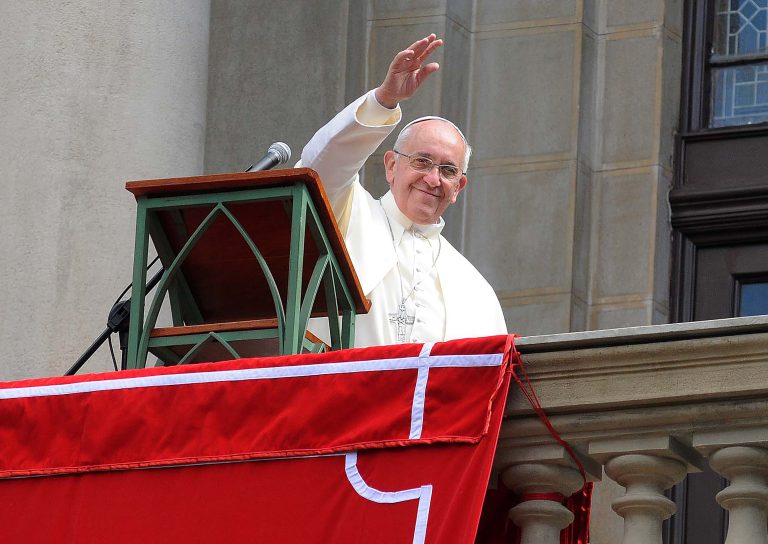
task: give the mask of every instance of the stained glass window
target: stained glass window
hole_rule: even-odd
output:
[[[712,55],[710,60],[712,81],[711,127],[741,125],[768,122],[768,45],[768,0],[719,0],[715,21],[715,31]]]

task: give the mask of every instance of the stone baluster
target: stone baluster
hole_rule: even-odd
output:
[[[502,474],[502,483],[521,497],[521,502],[510,510],[510,517],[515,524],[521,528],[521,544],[559,544],[561,531],[573,522],[573,514],[562,505],[562,500],[580,489],[583,482],[581,475],[576,469],[564,465],[537,463],[522,463],[505,468]]]
[[[662,522],[676,512],[676,505],[664,495],[664,491],[682,480],[687,473],[687,465],[679,460],[648,454],[625,454],[610,459],[605,466],[606,475],[627,489],[625,495],[615,500],[612,505],[615,512],[624,518],[624,527],[623,544],[662,544]]]
[[[729,512],[729,525],[725,544],[768,544],[767,518],[768,504],[768,450],[763,448],[742,446],[732,446],[717,450],[710,457],[710,466],[717,472],[730,480],[730,485],[718,493],[716,497],[717,502]]]

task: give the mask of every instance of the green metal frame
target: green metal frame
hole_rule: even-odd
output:
[[[241,357],[231,342],[277,337],[280,354],[295,354],[304,351],[317,351],[321,348],[306,340],[305,333],[315,300],[322,287],[326,298],[331,337],[331,350],[353,347],[354,335],[355,305],[351,290],[347,284],[307,187],[301,183],[286,186],[255,188],[190,195],[153,197],[138,197],[131,309],[128,349],[128,368],[144,367],[150,349],[177,364],[184,364],[209,342],[218,341],[235,358]],[[196,334],[152,338],[150,334],[155,325],[163,302],[167,297],[170,303],[173,324],[177,326],[204,323],[181,269],[181,265],[218,216],[230,221],[254,255],[268,284],[277,319],[277,328]],[[262,201],[283,200],[290,215],[291,227],[288,289],[283,297],[263,255],[244,228],[228,208],[230,204]],[[185,208],[213,206],[208,214],[193,233],[187,233],[179,215],[175,226],[186,241],[178,253],[174,253],[155,216],[158,211],[171,212]],[[145,308],[146,267],[148,260],[150,233],[156,249],[167,266],[157,286],[151,303]],[[305,236],[308,229],[319,251],[316,263],[304,263]],[[192,348],[181,359],[168,348],[191,344]],[[313,267],[305,292],[301,290],[304,265]]]

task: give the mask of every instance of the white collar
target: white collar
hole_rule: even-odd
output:
[[[428,224],[419,224],[412,221],[400,210],[395,201],[394,196],[389,190],[380,200],[382,206],[389,221],[395,246],[399,245],[405,232],[409,230],[416,232],[426,238],[435,238],[439,236],[445,225],[444,219],[440,217],[438,223]]]

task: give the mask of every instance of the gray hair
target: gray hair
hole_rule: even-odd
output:
[[[472,152],[472,149],[462,131],[452,122],[442,117],[436,116],[424,116],[416,119],[406,124],[400,132],[396,140],[394,147],[396,150],[400,150],[410,135],[412,127],[416,124],[424,121],[433,120],[438,120],[447,123],[455,129],[462,139],[465,145],[465,149],[462,167],[462,172],[466,173]]]

